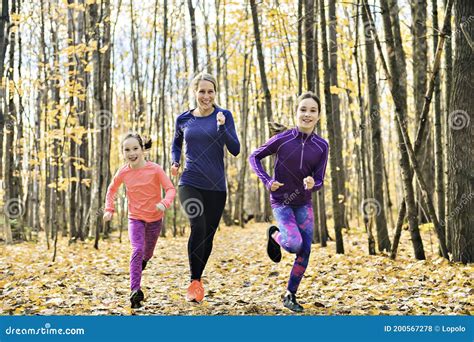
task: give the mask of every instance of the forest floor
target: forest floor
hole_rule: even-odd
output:
[[[281,302],[294,256],[284,252],[282,263],[272,264],[266,254],[266,224],[249,223],[244,229],[237,227],[222,227],[216,235],[213,252],[203,278],[206,294],[205,300],[200,304],[186,302],[184,295],[188,284],[187,237],[160,237],[153,257],[143,274],[142,287],[146,297],[143,308],[135,310],[129,308],[129,283],[128,262],[130,247],[126,234],[121,244],[116,236],[100,242],[100,250],[95,250],[91,241],[74,243],[68,247],[66,238],[59,239],[57,260],[52,264],[52,250],[47,250],[44,241],[37,243],[28,242],[2,247],[0,257],[0,314],[7,315],[149,315],[284,315],[293,313],[282,307]],[[335,243],[330,241],[325,249],[313,244],[309,265],[297,295],[307,315],[474,315],[473,265],[450,264],[436,255],[437,245],[426,243],[435,240],[434,234],[426,229],[423,233],[427,260],[419,262],[413,258],[408,232],[404,231],[398,257],[394,262],[385,254],[367,256],[366,234],[354,228],[344,232],[346,255],[335,254]]]

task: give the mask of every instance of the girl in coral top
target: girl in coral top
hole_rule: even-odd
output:
[[[114,201],[116,193],[122,183],[125,184],[128,202],[129,222],[129,236],[132,247],[130,262],[130,272],[131,294],[130,299],[132,308],[139,308],[144,297],[140,284],[142,272],[153,254],[162,225],[162,218],[166,209],[170,207],[177,191],[159,164],[144,159],[144,151],[151,148],[151,140],[143,141],[139,134],[129,133],[122,140],[121,149],[126,163],[117,172],[107,190],[105,212],[103,216],[104,221],[111,221],[114,211]],[[165,198],[161,197],[162,187],[165,191]]]

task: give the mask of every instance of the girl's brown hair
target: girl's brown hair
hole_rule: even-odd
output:
[[[305,100],[306,99],[312,99],[317,103],[318,107],[318,109],[319,113],[321,109],[321,105],[319,97],[317,95],[310,91],[309,91],[300,95],[297,100],[296,105],[295,111],[296,111],[301,101]],[[286,126],[276,122],[269,122],[270,136],[272,136],[278,134],[287,130],[288,129]]]
[[[143,137],[139,135],[140,134],[133,132],[129,132],[131,133],[126,134],[122,140],[121,144],[122,148],[123,146],[124,141],[130,138],[135,138],[138,142],[141,148],[146,151],[147,150],[151,149],[152,144],[152,140],[148,137],[143,136]]]

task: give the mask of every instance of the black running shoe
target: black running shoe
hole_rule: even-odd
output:
[[[276,263],[280,262],[282,257],[281,252],[281,248],[279,244],[273,239],[272,235],[275,231],[279,231],[279,229],[275,226],[270,226],[268,230],[268,235],[267,252],[269,257],[272,261]]]
[[[140,302],[144,300],[144,296],[143,292],[139,289],[139,290],[132,291],[130,298],[131,304],[131,308],[139,308],[142,306]]]
[[[296,295],[291,293],[287,293],[284,297],[283,302],[284,307],[285,307],[295,312],[300,312],[304,311],[304,309],[296,300]]]
[[[142,271],[146,268],[148,261],[149,260],[142,260]]]

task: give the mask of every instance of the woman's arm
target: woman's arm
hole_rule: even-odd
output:
[[[175,125],[175,130],[174,137],[173,139],[171,153],[172,151],[172,163],[180,163],[182,149],[184,133],[179,124],[179,116],[176,120]]]
[[[226,119],[224,124],[218,126],[218,132],[220,136],[224,138],[224,142],[228,150],[232,155],[237,156],[240,152],[240,143],[237,136],[234,121],[231,112],[227,112],[225,115]]]
[[[256,174],[260,179],[269,191],[274,180],[274,179],[270,177],[263,167],[261,160],[266,157],[275,153],[280,145],[280,139],[278,134],[270,139],[264,144],[260,147],[255,150],[249,157],[249,161],[250,165]]]

